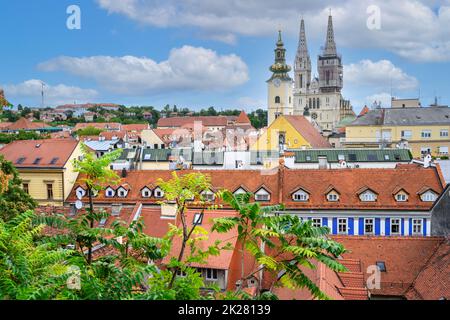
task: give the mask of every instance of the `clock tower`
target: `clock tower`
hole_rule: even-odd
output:
[[[270,126],[277,117],[281,115],[293,115],[293,80],[290,78],[289,73],[291,71],[291,67],[286,64],[286,49],[284,48],[284,44],[282,40],[281,31],[279,31],[279,36],[275,51],[275,63],[269,68],[272,73],[272,77],[267,81],[268,85],[268,125]]]

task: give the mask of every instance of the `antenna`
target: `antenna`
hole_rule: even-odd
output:
[[[46,86],[44,82],[42,80],[41,83],[41,87],[42,85],[41,93],[42,103],[41,101],[42,105],[42,108],[45,108],[45,103],[44,105],[45,100],[44,95],[44,87]]]

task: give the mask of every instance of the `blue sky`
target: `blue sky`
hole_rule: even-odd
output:
[[[273,51],[279,27],[283,30],[289,64],[293,64],[298,41],[299,17],[305,17],[308,41],[314,70],[316,57],[325,40],[327,17],[330,7],[333,13],[338,49],[344,59],[344,96],[351,100],[356,111],[377,98],[387,105],[392,90],[396,97],[421,97],[423,104],[431,104],[436,94],[442,104],[449,104],[450,44],[450,3],[446,1],[412,1],[407,0],[369,1],[362,0],[328,1],[289,0],[271,1],[241,0],[188,0],[184,1],[120,0],[38,0],[34,1],[17,0],[0,2],[0,37],[3,48],[0,52],[0,84],[11,103],[40,106],[39,80],[46,83],[47,105],[78,102],[111,102],[129,105],[151,105],[160,108],[166,104],[174,104],[197,109],[212,106],[219,109],[238,108],[249,110],[266,106],[266,81],[270,76],[268,68],[273,61]],[[81,10],[81,30],[68,30],[66,8],[71,5],[78,5]],[[373,3],[380,9],[380,30],[369,30],[366,24],[369,15],[366,10]]]

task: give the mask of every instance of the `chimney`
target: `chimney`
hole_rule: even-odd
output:
[[[279,162],[278,177],[278,192],[279,190],[278,197],[279,197],[278,201],[279,203],[283,203],[283,191],[284,181],[285,165],[285,161],[284,157],[280,157]]]
[[[319,168],[320,169],[328,169],[329,167],[328,161],[326,156],[318,156]]]
[[[122,171],[121,176],[122,178],[126,178],[127,176],[127,172],[126,168],[123,168]]]

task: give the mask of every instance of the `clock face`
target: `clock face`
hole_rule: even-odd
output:
[[[281,80],[279,79],[275,79],[274,82],[273,82],[276,87],[280,87],[281,83]]]

